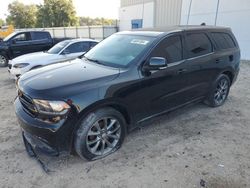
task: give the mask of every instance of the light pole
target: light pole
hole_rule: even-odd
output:
[[[220,4],[220,0],[218,0],[217,3],[216,13],[215,18],[215,27],[217,25],[218,13],[219,8]]]
[[[192,0],[190,0],[189,8],[188,13],[187,24],[186,25],[190,24],[189,23],[190,16],[192,4]]]

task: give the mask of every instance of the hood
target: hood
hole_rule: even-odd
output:
[[[57,55],[58,54],[51,54],[44,52],[34,52],[36,53],[25,54],[27,55],[22,55],[12,60],[11,64],[13,65],[21,63],[29,63],[43,61],[45,60],[48,61],[55,59],[56,59]]]
[[[25,93],[26,93],[32,97],[46,97],[50,98],[59,97],[63,98],[69,96],[71,96],[92,88],[96,88],[99,84],[103,85],[112,80],[118,76],[120,71],[118,68],[114,68],[101,65],[84,60],[80,59],[76,59],[76,60],[64,62],[65,63],[55,64],[36,69],[26,73],[19,78],[18,84],[19,88]]]

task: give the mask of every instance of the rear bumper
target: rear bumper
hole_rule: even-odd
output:
[[[78,120],[71,116],[64,120],[62,120],[56,124],[50,124],[37,119],[35,117],[31,117],[28,113],[26,113],[21,104],[18,98],[16,98],[15,103],[15,110],[17,118],[22,130],[23,138],[25,144],[25,141],[31,145],[33,149],[35,149],[45,154],[55,156],[63,154],[68,154],[71,152],[72,146],[73,134],[74,126]]]
[[[239,66],[235,71],[234,77],[232,81],[232,84],[230,85],[233,85],[237,79],[240,71],[240,70]]]

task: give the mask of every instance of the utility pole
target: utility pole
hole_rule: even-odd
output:
[[[220,0],[218,0],[217,3],[216,13],[215,18],[215,27],[217,25],[218,13],[220,4]]]
[[[190,24],[189,23],[190,16],[192,4],[192,0],[190,0],[189,8],[188,12],[187,23],[186,25]]]

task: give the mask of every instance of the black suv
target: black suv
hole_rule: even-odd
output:
[[[121,145],[127,132],[133,129],[141,122],[191,103],[205,101],[209,106],[216,107],[222,105],[227,98],[231,86],[236,79],[239,71],[240,57],[240,49],[234,36],[229,28],[201,26],[194,26],[190,27],[179,27],[147,31],[140,31],[120,32],[109,37],[93,48],[80,59],[60,64],[56,64],[26,73],[19,80],[17,84],[18,90],[18,96],[15,101],[16,113],[21,126],[26,147],[33,148],[54,155],[58,155],[62,153],[75,151],[79,156],[92,160],[104,157],[118,149]]]

